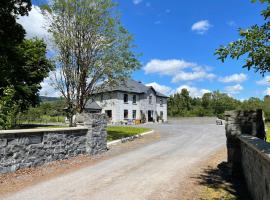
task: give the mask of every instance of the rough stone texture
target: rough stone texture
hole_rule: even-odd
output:
[[[243,172],[249,191],[253,199],[260,200],[269,200],[270,198],[270,144],[258,138],[246,135],[240,135],[239,138],[241,145],[241,160]]]
[[[81,120],[81,127],[60,129],[40,129],[18,130],[0,131],[0,173],[11,172],[23,168],[41,165],[52,161],[65,159],[74,156],[81,154],[88,154],[93,155],[107,150],[107,133],[106,131],[107,119],[105,115],[95,114],[83,114]]]
[[[243,134],[250,135],[263,139],[265,139],[265,127],[264,122],[263,111],[262,110],[250,111],[242,111],[237,110],[233,111],[229,111],[225,112],[225,117],[226,123],[225,127],[226,131],[227,143],[228,159],[228,163],[231,165],[233,173],[237,173],[241,172],[241,157],[240,144],[238,136],[242,135]]]

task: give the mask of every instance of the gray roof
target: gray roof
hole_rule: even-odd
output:
[[[102,110],[102,109],[94,100],[90,99],[91,100],[88,100],[85,106],[85,109],[96,110]]]
[[[127,80],[119,81],[119,83],[112,86],[108,86],[104,88],[101,92],[121,91],[125,92],[136,93],[140,94],[147,93],[149,89],[153,89],[157,96],[162,97],[166,97],[167,99],[167,96],[161,93],[156,91],[153,87],[149,86],[150,87],[146,86],[140,82],[130,79],[125,79]]]

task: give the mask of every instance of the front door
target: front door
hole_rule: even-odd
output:
[[[153,111],[149,110],[148,111],[148,122],[153,122]]]

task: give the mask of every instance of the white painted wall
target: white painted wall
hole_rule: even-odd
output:
[[[167,121],[167,99],[163,97],[163,106],[160,105],[159,97],[156,96],[154,91],[153,90],[149,90],[147,94],[141,94],[127,93],[118,91],[107,93],[103,93],[103,100],[101,103],[101,95],[96,95],[94,99],[101,108],[102,106],[102,113],[105,113],[106,110],[112,110],[112,122],[114,123],[124,121],[124,110],[128,110],[128,119],[133,119],[132,112],[133,114],[133,110],[136,110],[136,119],[141,119],[141,109],[145,114],[147,120],[148,118],[148,110],[152,110],[153,112],[153,117],[155,121],[157,118],[157,114],[160,115],[160,111],[163,111],[163,117],[164,121]],[[128,94],[128,102],[124,104],[124,94]],[[133,95],[136,95],[137,100],[135,104],[133,104]],[[150,105],[149,101],[149,97],[152,96],[152,102]]]

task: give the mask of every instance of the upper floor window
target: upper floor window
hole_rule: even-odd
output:
[[[128,103],[128,94],[124,94],[124,103]]]
[[[152,104],[152,96],[149,96],[149,104]]]
[[[160,106],[163,106],[163,98],[160,98]]]
[[[136,104],[137,100],[137,96],[135,95],[133,95],[133,104]]]
[[[102,93],[100,96],[100,102],[103,102],[104,98],[104,95]]]

